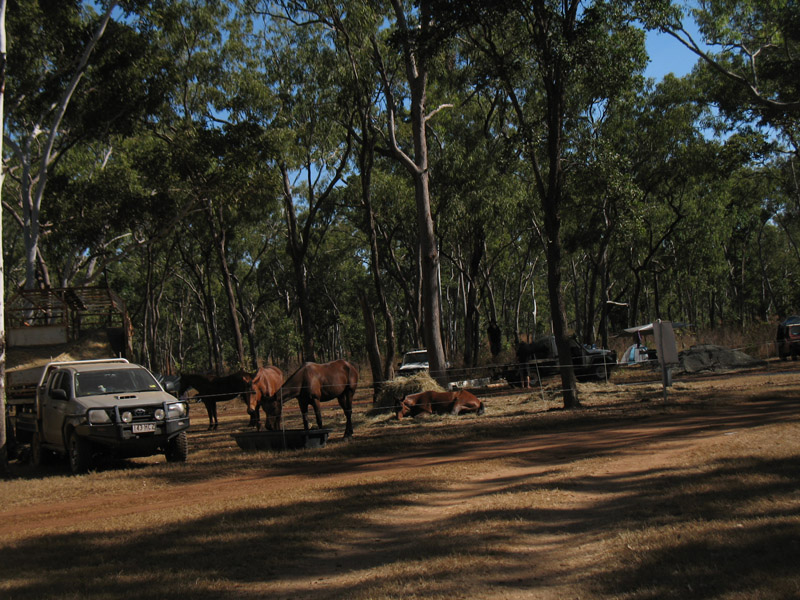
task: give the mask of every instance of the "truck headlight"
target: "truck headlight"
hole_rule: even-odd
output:
[[[163,421],[165,417],[165,412],[163,408],[156,408],[153,415],[156,421]]]
[[[107,411],[102,409],[98,409],[94,410],[90,410],[88,413],[88,420],[90,424],[99,424],[110,423],[111,419]]]
[[[122,413],[121,414],[121,420],[125,423],[129,423],[133,420],[133,416],[131,412],[130,411],[126,411]]]
[[[185,403],[173,403],[168,405],[167,406],[167,415],[169,419],[181,418],[187,415],[187,409]]]

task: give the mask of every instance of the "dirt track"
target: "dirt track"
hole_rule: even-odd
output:
[[[110,522],[153,519],[196,497],[206,506],[235,507],[261,503],[260,497],[311,498],[320,493],[336,495],[355,488],[413,485],[413,481],[443,481],[443,486],[425,485],[412,494],[413,502],[373,509],[365,521],[330,543],[324,556],[300,558],[265,581],[242,579],[233,572],[224,575],[235,588],[220,590],[220,597],[239,596],[291,598],[385,597],[369,572],[380,573],[400,557],[420,555],[446,522],[486,510],[487,504],[520,490],[551,494],[557,511],[544,500],[548,516],[536,527],[525,526],[503,538],[514,558],[498,571],[419,595],[432,597],[530,598],[603,597],[596,587],[607,575],[608,552],[626,552],[634,546],[606,532],[607,523],[624,521],[626,514],[650,511],[642,503],[659,503],[655,490],[676,474],[702,471],[710,461],[754,456],[780,442],[782,456],[800,457],[800,387],[797,373],[773,373],[711,379],[690,391],[664,411],[648,402],[647,411],[605,417],[603,403],[581,415],[555,415],[553,423],[544,427],[497,429],[493,438],[483,434],[448,448],[432,443],[401,452],[373,453],[296,466],[262,467],[227,477],[172,482],[153,490],[142,489],[131,495],[99,492],[77,499],[52,498],[0,512],[0,539],[15,540],[24,548],[26,539],[52,536],[68,530],[92,532]],[[195,446],[222,444],[228,432],[206,433],[198,422],[193,437]],[[476,521],[473,531],[475,548],[485,547],[487,534]],[[402,435],[403,430],[390,429],[373,435]],[[725,397],[725,402],[696,401],[703,397]],[[396,597],[412,597],[418,593],[411,589]],[[469,548],[465,561],[479,560]],[[342,443],[337,437],[328,445],[332,450]],[[529,518],[543,519],[544,508]],[[532,508],[515,508],[523,513]]]

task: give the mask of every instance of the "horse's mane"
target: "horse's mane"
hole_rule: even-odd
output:
[[[287,399],[294,397],[292,394],[297,395],[300,389],[300,384],[295,379],[307,366],[315,363],[308,362],[304,362],[301,366],[296,369],[291,375],[286,378],[279,389],[283,397]]]

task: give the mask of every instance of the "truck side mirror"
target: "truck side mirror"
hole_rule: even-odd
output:
[[[51,389],[50,394],[51,398],[58,400],[64,400],[64,401],[68,400],[66,390],[60,389]]]

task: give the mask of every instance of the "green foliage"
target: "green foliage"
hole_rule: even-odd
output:
[[[134,321],[136,357],[159,370],[223,370],[239,367],[233,321],[240,322],[247,362],[296,366],[304,348],[299,279],[307,285],[308,318],[319,361],[345,356],[364,361],[365,334],[359,291],[371,302],[380,334],[385,331],[372,276],[377,270],[395,325],[398,349],[420,344],[418,231],[413,183],[389,157],[382,77],[398,101],[397,133],[403,150],[410,153],[408,86],[399,54],[385,51],[401,42],[384,3],[348,2],[128,2],[104,35],[65,120],[60,157],[51,167],[41,218],[40,268],[47,267],[54,285],[108,284],[125,298]],[[796,115],[790,105],[797,97],[795,5],[777,2],[703,2],[695,14],[707,39],[725,45],[711,58],[742,77],[751,65],[743,48],[762,48],[757,61],[759,98],[737,81],[706,65],[685,79],[668,77],[656,85],[643,81],[644,35],[625,2],[583,2],[573,31],[559,27],[562,3],[542,2],[548,28],[538,45],[531,42],[533,15],[515,2],[431,2],[431,27],[415,29],[413,42],[429,61],[428,107],[448,106],[427,120],[432,206],[441,256],[442,302],[449,360],[456,364],[465,354],[467,323],[484,336],[489,319],[497,317],[508,347],[518,333],[548,334],[552,314],[545,283],[543,184],[553,174],[547,158],[547,86],[554,82],[550,51],[566,69],[560,172],[564,294],[569,325],[584,336],[597,337],[604,319],[612,331],[658,317],[703,324],[758,321],[800,310],[800,198],[796,165]],[[18,143],[34,118],[47,111],[64,90],[72,62],[97,23],[94,3],[16,1],[9,5],[8,137]],[[11,290],[24,278],[24,213],[10,200],[5,223],[6,286]],[[679,29],[681,13],[670,2],[637,2],[637,15],[646,26]],[[22,197],[23,172],[16,156],[6,153],[6,199]],[[377,235],[379,264],[371,263],[363,184],[368,177]],[[299,254],[292,255],[287,206],[295,213]]]

